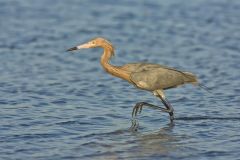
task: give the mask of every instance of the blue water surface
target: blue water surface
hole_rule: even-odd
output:
[[[157,1],[153,0],[123,0],[119,1],[105,0],[100,1],[96,0],[43,0],[39,1],[25,0],[0,0],[0,131],[0,159],[7,160],[23,159],[46,160],[91,159],[109,160],[128,159],[140,160],[151,159],[189,159],[202,160],[209,159],[214,160],[239,159],[240,151],[240,15],[240,0],[184,0],[180,1],[168,0]],[[169,125],[169,115],[145,108],[138,117],[139,127],[137,131],[130,131],[132,107],[139,101],[144,101],[162,106],[159,100],[146,91],[139,90],[122,80],[111,76],[104,72],[99,61],[103,49],[92,49],[84,50],[70,54],[64,50],[98,36],[105,37],[113,43],[116,49],[116,56],[112,59],[111,64],[120,65],[131,62],[147,62],[163,64],[197,74],[202,84],[209,87],[211,93],[190,85],[166,91],[166,95],[174,107],[176,116],[175,125]]]

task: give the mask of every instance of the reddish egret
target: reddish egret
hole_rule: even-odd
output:
[[[138,113],[141,113],[143,106],[144,106],[159,110],[163,112],[169,113],[171,123],[174,119],[174,109],[168,101],[164,94],[164,90],[177,87],[187,83],[190,83],[194,85],[198,85],[197,77],[193,74],[189,72],[181,71],[177,70],[173,68],[157,64],[145,63],[132,63],[126,64],[122,66],[115,66],[110,64],[109,62],[111,58],[114,54],[114,47],[110,42],[103,38],[96,38],[88,42],[69,49],[66,51],[72,51],[85,48],[89,48],[102,47],[104,51],[101,57],[101,64],[105,71],[109,73],[114,76],[118,77],[127,81],[132,84],[136,87],[140,89],[152,92],[156,97],[160,98],[160,99],[166,108],[157,106],[146,102],[141,102],[137,103],[133,109],[132,114],[133,117],[137,116]]]

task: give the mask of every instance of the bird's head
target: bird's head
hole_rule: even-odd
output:
[[[113,52],[114,49],[111,43],[105,39],[100,37],[96,38],[95,38],[86,43],[73,47],[67,50],[68,51],[72,51],[81,49],[86,48],[91,48],[100,47],[107,48],[111,50]]]

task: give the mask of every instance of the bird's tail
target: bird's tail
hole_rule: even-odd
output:
[[[198,80],[197,76],[196,76],[193,74],[189,72],[184,72],[185,78],[186,76],[185,82],[190,83],[194,85],[199,87],[204,90],[207,91],[207,92],[212,94],[212,93],[209,88],[201,83],[198,82]]]
[[[192,83],[194,85],[198,84],[198,81],[197,76],[196,76],[193,74],[189,72],[182,72],[184,75],[184,82],[187,83]]]

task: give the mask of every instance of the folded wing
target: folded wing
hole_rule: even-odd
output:
[[[135,71],[131,72],[130,77],[131,81],[139,88],[147,90],[152,91],[160,89],[166,89],[173,88],[177,87],[186,83],[190,83],[195,84],[197,83],[197,77],[191,73],[187,72],[180,71],[175,69],[160,65],[156,64],[142,64],[137,67],[139,68],[135,68]]]

